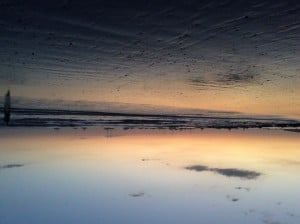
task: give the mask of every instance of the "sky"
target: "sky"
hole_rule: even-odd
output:
[[[257,1],[220,0],[200,1],[92,1],[67,0],[63,1],[1,0],[0,6],[0,92],[4,95],[7,89],[11,90],[13,97],[20,97],[24,100],[38,100],[47,102],[61,100],[68,102],[87,102],[121,104],[128,104],[136,106],[149,105],[156,108],[169,107],[187,109],[200,109],[222,111],[236,111],[246,113],[300,117],[300,1],[279,1],[263,0]]]
[[[66,129],[51,134],[46,128],[22,130],[13,128],[0,128],[0,170],[1,176],[0,207],[2,223],[74,223],[142,223],[146,224],[159,223],[241,223],[245,224],[262,223],[299,223],[300,167],[300,142],[299,133],[283,132],[272,130],[225,131],[217,130],[195,130],[190,133],[147,130],[135,130],[128,132],[114,130],[114,137],[108,139],[102,130],[89,128],[85,132]]]

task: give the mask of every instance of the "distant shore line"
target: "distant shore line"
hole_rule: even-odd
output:
[[[300,132],[300,121],[295,119],[291,119],[271,117],[262,117],[256,116],[252,117],[244,116],[229,117],[215,115],[209,116],[208,114],[202,115],[188,115],[184,114],[180,115],[152,114],[124,113],[94,111],[72,110],[48,109],[13,108],[12,108],[11,107],[12,117],[9,127],[51,127],[55,128],[68,127],[80,127],[84,129],[91,126],[99,126],[105,128],[121,128],[125,130],[132,129],[167,129],[174,130],[197,129],[211,128],[212,129],[237,129],[260,128],[276,128],[291,131]],[[0,121],[0,126],[4,126],[4,122]]]

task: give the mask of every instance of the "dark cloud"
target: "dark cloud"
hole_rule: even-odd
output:
[[[200,165],[191,165],[193,166],[189,166],[185,167],[185,169],[200,172],[207,171],[214,172],[220,174],[224,176],[231,177],[236,177],[244,179],[255,179],[261,175],[261,173],[253,171],[247,170],[238,169],[234,168],[211,168],[206,166]]]
[[[8,164],[0,166],[0,169],[4,169],[17,168],[22,167],[25,165],[23,164]]]
[[[141,197],[145,195],[145,193],[143,192],[139,192],[137,193],[133,193],[129,194],[129,196],[134,197]]]
[[[206,166],[198,165],[195,165],[191,166],[185,167],[186,169],[200,172],[205,171],[210,171],[210,168]]]
[[[251,189],[248,187],[235,187],[236,190],[244,190],[249,192]]]
[[[228,169],[224,169],[214,168],[210,170],[213,171],[222,175],[230,177],[238,177],[248,179],[254,179],[261,175],[262,174],[254,171],[244,170],[243,170],[232,168]]]
[[[231,201],[234,202],[236,202],[240,200],[240,199],[234,196],[230,195],[226,195],[226,198]]]

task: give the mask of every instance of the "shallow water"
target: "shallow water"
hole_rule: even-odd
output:
[[[129,131],[113,130],[109,133],[99,130],[74,130],[66,128],[62,130],[18,128],[1,128],[0,136],[0,223],[152,223],[242,223],[246,224],[265,223],[300,223],[300,142],[299,133],[286,132],[277,130],[220,131],[212,130],[179,132],[138,130]]]

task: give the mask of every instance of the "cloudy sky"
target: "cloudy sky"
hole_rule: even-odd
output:
[[[134,105],[152,105],[157,107],[164,106],[180,108],[191,108],[265,114],[275,114],[300,117],[300,1],[239,1],[235,0],[179,1],[125,1],[67,0],[63,1],[1,0],[0,5],[0,93],[4,93],[9,88],[14,96],[26,99],[80,101],[127,103]]]

